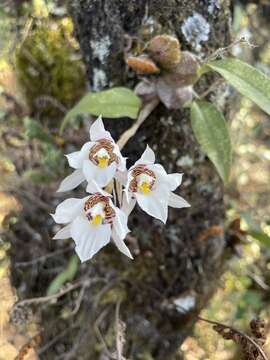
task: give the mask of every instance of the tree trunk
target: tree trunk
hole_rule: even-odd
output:
[[[201,151],[192,133],[188,110],[170,111],[160,105],[141,127],[136,136],[129,141],[123,152],[131,162],[138,158],[148,143],[154,150],[158,160],[168,172],[184,172],[184,179],[179,192],[192,206],[187,209],[170,209],[168,221],[165,226],[158,221],[154,220],[138,209],[133,212],[130,223],[133,239],[128,244],[135,254],[135,259],[132,263],[111,248],[99,257],[96,265],[104,276],[111,272],[113,278],[118,278],[117,285],[111,285],[118,295],[120,286],[122,295],[121,316],[127,326],[125,353],[132,359],[152,358],[157,359],[181,359],[179,347],[186,337],[190,334],[198,313],[206,304],[215,289],[222,267],[222,262],[226,244],[223,232],[224,220],[223,186],[213,166]],[[90,88],[96,90],[121,84],[133,88],[138,80],[125,66],[123,52],[125,35],[149,38],[155,34],[156,28],[159,33],[176,35],[182,44],[182,49],[189,50],[204,58],[218,48],[228,45],[230,38],[229,26],[230,18],[230,1],[206,0],[77,0],[71,2],[70,8],[87,70]],[[116,138],[133,123],[128,119],[105,120],[105,124]],[[201,80],[196,90],[200,92],[205,91],[213,79]],[[213,99],[217,100],[224,95],[220,89],[211,95]],[[204,18],[196,22],[193,17],[196,12]],[[197,34],[189,28],[190,24],[199,30]],[[114,312],[108,322],[114,323]],[[96,353],[88,359],[98,358]],[[91,354],[94,350],[88,346]]]

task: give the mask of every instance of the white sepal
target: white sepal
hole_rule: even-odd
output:
[[[169,206],[176,208],[190,207],[190,204],[184,199],[180,196],[171,192],[169,198]]]
[[[92,141],[96,141],[100,139],[101,138],[106,138],[110,140],[112,140],[112,138],[109,132],[105,130],[101,115],[93,122],[93,123],[91,126],[89,131],[90,135],[90,140]]]
[[[58,231],[53,238],[53,240],[64,239],[70,238],[71,236],[70,230],[71,226],[69,223],[68,225],[67,225]]]
[[[144,152],[141,157],[134,165],[143,164],[154,164],[155,160],[155,155],[152,149],[147,145],[147,146]]]
[[[125,243],[124,240],[121,239],[115,231],[114,229],[112,232],[112,238],[119,251],[123,253],[125,255],[132,259],[133,259],[133,257]]]
[[[57,188],[57,192],[62,192],[69,191],[75,188],[85,180],[85,178],[81,169],[78,169],[73,172],[73,173],[62,180],[58,189]]]
[[[82,168],[82,166],[83,160],[88,159],[88,155],[91,148],[95,143],[93,142],[86,142],[82,147],[80,151],[78,151],[68,154],[64,155],[67,157],[68,161],[70,167],[77,169]]]
[[[77,216],[81,213],[83,209],[83,205],[85,201],[88,197],[82,199],[70,198],[65,200],[56,207],[56,209],[55,214],[51,214],[55,222],[61,224],[65,224],[69,223]]]

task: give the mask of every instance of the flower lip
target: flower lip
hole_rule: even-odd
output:
[[[140,165],[135,165],[131,171],[131,176],[132,178],[129,185],[128,191],[133,192],[140,192],[146,195],[150,194],[152,191],[156,181],[156,176],[154,172],[148,168],[147,167],[147,166],[143,164],[138,164]]]
[[[84,208],[85,214],[90,223],[93,225],[112,224],[114,219],[116,215],[115,211],[111,205],[110,202],[110,198],[101,194],[102,193],[96,193],[92,195],[85,201],[84,206]]]
[[[96,141],[95,145],[92,146],[89,152],[89,160],[95,165],[101,168],[104,168],[110,165],[115,161],[118,165],[120,161],[118,156],[114,153],[114,144],[111,140],[103,138]]]

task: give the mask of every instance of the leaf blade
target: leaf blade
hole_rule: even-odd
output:
[[[215,166],[220,176],[224,183],[228,182],[230,171],[232,154],[230,137],[226,122],[222,113],[211,103],[204,101],[194,101],[191,105],[191,124],[194,134],[202,149],[206,154]]]
[[[97,93],[93,93],[89,92],[67,113],[61,125],[60,132],[62,132],[70,120],[77,115],[82,114],[91,114],[97,116],[101,115],[110,118],[129,117],[133,119],[136,119],[139,109],[141,105],[141,101],[139,97],[131,90],[127,88],[123,87],[116,87],[111,89],[105,90]]]
[[[248,234],[260,242],[268,247],[270,247],[270,236],[269,236],[264,232],[262,230],[252,229],[248,231]]]
[[[270,78],[260,71],[250,65],[245,63],[238,59],[232,58],[225,58],[225,59],[214,61],[207,64],[208,67],[217,72],[243,95],[247,97],[255,103],[262,109],[267,113],[270,114]]]
[[[75,276],[79,266],[79,260],[77,256],[78,255],[72,255],[70,259],[66,268],[60,273],[56,276],[50,284],[47,290],[47,294],[48,296],[53,294],[57,292],[61,287],[63,285],[68,281],[71,281]]]

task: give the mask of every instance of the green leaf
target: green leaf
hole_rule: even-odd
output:
[[[267,113],[270,114],[270,78],[265,75],[265,74],[246,63],[234,58],[227,58],[220,60],[211,62],[206,65],[221,75],[233,86],[243,95],[247,97],[255,103],[262,109]]]
[[[76,274],[78,268],[79,260],[77,256],[78,255],[73,255],[70,259],[66,269],[56,276],[55,278],[50,284],[47,290],[47,295],[51,295],[57,292],[63,284],[68,281],[72,280]]]
[[[39,122],[35,120],[28,117],[25,117],[23,120],[24,130],[25,128],[24,135],[25,135],[27,139],[37,139],[44,142],[49,143],[53,143],[53,140],[51,136],[42,126]]]
[[[270,245],[270,236],[269,236],[264,232],[262,230],[250,229],[252,230],[248,230],[248,234],[265,245],[269,247]]]
[[[194,101],[191,105],[191,125],[196,138],[203,150],[214,164],[220,176],[225,183],[228,182],[231,164],[231,146],[230,137],[226,122],[222,113],[211,103],[204,101]]]
[[[90,114],[98,116],[101,115],[110,118],[129,117],[135,120],[141,105],[141,101],[139,97],[131,90],[127,88],[123,87],[116,87],[111,89],[95,93],[89,93],[84,96],[75,107],[72,108],[66,115],[62,123],[61,127],[60,132],[62,132],[69,121],[76,116],[80,114]]]

